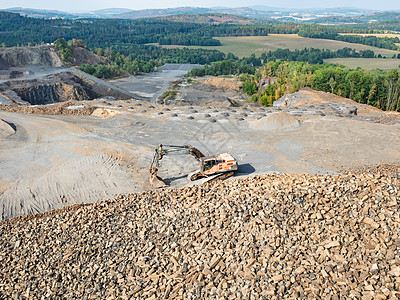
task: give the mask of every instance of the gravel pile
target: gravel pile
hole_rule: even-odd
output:
[[[78,205],[38,215],[16,218],[0,223],[0,298],[56,299],[61,298],[90,299],[173,299],[178,298],[258,299],[264,297],[268,299],[297,298],[322,299],[396,299],[400,294],[400,218],[399,209],[400,167],[384,167],[339,175],[265,175],[177,189],[169,189],[120,196],[116,199],[89,205]]]
[[[28,106],[6,105],[0,104],[0,110],[3,111],[16,112],[28,114],[58,115],[62,114],[75,115],[88,115],[92,114],[96,107],[89,106],[87,107],[75,109],[68,109],[69,106],[80,105],[76,102],[70,101],[60,103],[56,103],[52,105],[34,106]]]

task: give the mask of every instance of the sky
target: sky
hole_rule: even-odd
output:
[[[69,12],[78,12],[89,11],[106,8],[127,8],[137,10],[143,9],[166,8],[187,6],[198,7],[211,7],[215,6],[238,7],[257,5],[263,5],[275,7],[300,8],[317,8],[340,7],[354,7],[367,9],[386,10],[400,10],[400,1],[396,0],[383,0],[379,1],[373,0],[355,0],[351,1],[345,0],[328,1],[306,0],[299,1],[295,0],[266,1],[258,0],[178,0],[179,1],[151,0],[142,1],[134,0],[69,0],[65,1],[43,0],[0,0],[0,8],[22,7],[29,8],[51,9]]]

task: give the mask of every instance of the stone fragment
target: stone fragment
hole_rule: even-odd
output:
[[[394,276],[396,277],[400,277],[400,267],[398,266],[393,266],[390,271],[389,273]]]
[[[42,214],[26,216],[0,222],[0,299],[56,299],[60,298],[75,299],[235,299],[389,299],[397,298],[400,288],[400,218],[397,200],[400,183],[398,166],[380,166],[375,170],[354,171],[335,175],[281,174],[258,175],[248,178],[238,178],[175,189],[150,190],[142,193],[123,195],[98,203],[72,206]]]

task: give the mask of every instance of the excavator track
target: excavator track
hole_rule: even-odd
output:
[[[236,173],[233,171],[229,172],[228,172],[217,174],[213,176],[208,177],[204,179],[203,178],[202,184],[209,182],[220,180],[224,180],[234,175]]]
[[[195,172],[189,173],[187,177],[189,181],[194,181],[198,179],[198,178],[202,176],[200,172],[196,171]]]

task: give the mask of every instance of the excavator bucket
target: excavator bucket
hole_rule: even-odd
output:
[[[160,188],[168,186],[168,184],[160,177],[156,175],[150,175],[149,181],[151,186],[155,188]]]
[[[149,181],[151,186],[155,188],[160,188],[168,186],[168,185],[162,178],[157,175],[158,173],[158,168],[154,167],[156,168],[152,168],[150,172],[150,176]]]

